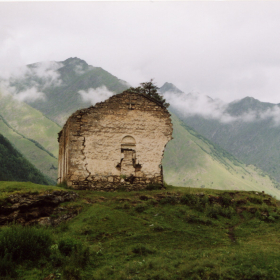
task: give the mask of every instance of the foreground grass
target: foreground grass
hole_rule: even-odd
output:
[[[10,195],[17,193],[24,193],[29,192],[34,194],[44,192],[57,190],[61,190],[62,189],[56,186],[42,185],[41,185],[29,182],[22,182],[4,181],[0,181],[0,206],[1,204],[1,200],[3,201],[4,199]]]
[[[206,189],[200,189],[178,188],[168,186],[165,191],[159,190],[135,192],[116,192],[112,193],[83,191],[76,191],[80,196],[79,201],[63,203],[69,207],[81,207],[80,214],[73,219],[55,228],[31,228],[25,229],[16,226],[2,227],[0,231],[0,262],[2,279],[152,279],[280,279],[280,211],[277,200],[257,192],[229,192]],[[21,240],[21,235],[30,237],[25,243],[30,244],[23,250],[38,250],[38,258],[30,258],[14,259],[10,252],[20,252],[15,250],[8,249],[3,253],[9,244],[13,244],[20,250],[21,246],[17,240]],[[26,191],[36,191],[36,185],[18,183],[17,188],[9,183],[0,182],[3,197],[12,193]],[[37,238],[42,235],[41,247],[33,245],[30,240]],[[37,186],[37,192],[46,191],[42,186]],[[59,187],[47,187],[55,189]]]

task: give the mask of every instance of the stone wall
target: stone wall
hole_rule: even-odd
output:
[[[93,107],[75,112],[68,120],[59,135],[59,182],[66,181],[68,186],[75,188],[100,189],[113,190],[117,188],[128,188],[140,189],[152,183],[163,184],[163,179],[161,163],[165,146],[172,137],[172,126],[169,111],[155,100],[145,95],[124,92],[113,96],[104,102],[98,103]]]

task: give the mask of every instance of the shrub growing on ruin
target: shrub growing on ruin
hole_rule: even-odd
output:
[[[153,79],[152,79],[148,82],[146,82],[140,83],[140,87],[135,87],[137,88],[131,87],[126,91],[130,92],[135,93],[135,92],[148,95],[149,96],[155,99],[159,102],[165,107],[168,108],[170,104],[166,102],[166,101],[163,97],[158,91],[159,87],[158,87],[153,83]]]

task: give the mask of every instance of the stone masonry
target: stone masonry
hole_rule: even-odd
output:
[[[77,189],[89,189],[111,191],[119,188],[131,190],[142,189],[153,183],[163,184],[163,176],[161,163],[165,146],[172,138],[172,125],[169,112],[160,102],[144,94],[130,93],[125,91],[86,109],[76,111],[67,121],[59,135],[59,156],[58,183],[66,182],[68,186]]]

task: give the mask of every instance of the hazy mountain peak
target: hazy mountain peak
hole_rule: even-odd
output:
[[[87,62],[77,57],[71,57],[69,58],[64,61],[61,62],[65,65],[77,65],[88,66]]]
[[[260,101],[252,97],[247,96],[247,97],[237,100],[232,101],[230,104],[236,104],[234,103],[242,104],[246,104],[248,105],[253,104],[260,103]]]
[[[275,104],[264,102],[262,102],[252,97],[245,97],[245,98],[238,100],[234,101],[230,103],[229,104],[227,112],[231,114],[232,115],[240,115],[250,111],[261,112],[263,112],[269,109],[272,109],[275,105]]]
[[[246,96],[248,97],[246,97],[242,99],[250,102],[251,102],[255,100],[255,101],[259,101],[258,100],[252,97]]]
[[[166,82],[159,90],[161,93],[169,92],[180,93],[184,93],[174,85],[171,83]]]
[[[194,92],[188,92],[190,93],[186,94],[186,96],[188,99],[192,99],[199,100],[204,99],[210,102],[212,102],[215,100],[213,99],[207,95],[204,94],[196,91]],[[219,99],[215,99],[218,100],[220,103],[220,100]]]

